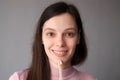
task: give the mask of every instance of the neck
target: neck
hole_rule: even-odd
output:
[[[74,72],[74,68],[71,66],[63,69],[62,70],[62,77],[64,78],[68,76]],[[51,68],[51,72],[52,78],[56,78],[56,80],[59,78],[59,69],[55,67],[52,66]]]
[[[70,63],[66,63],[62,62],[62,69],[65,69],[71,67]],[[59,68],[58,65],[60,63],[56,63],[50,62],[50,67],[53,67],[57,69]]]

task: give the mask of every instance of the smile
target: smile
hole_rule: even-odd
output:
[[[66,55],[67,54],[67,50],[61,51],[52,50],[52,51],[56,56],[61,57]]]
[[[63,54],[67,52],[65,51],[66,52],[61,51],[63,52],[53,51],[58,54]]]

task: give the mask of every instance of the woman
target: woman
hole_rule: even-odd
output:
[[[86,44],[85,39],[83,28],[80,16],[78,11],[75,6],[68,4],[67,4],[64,2],[58,2],[47,7],[41,16],[40,20],[38,21],[38,25],[37,27],[35,36],[33,44],[33,54],[32,63],[29,69],[19,72],[14,73],[10,78],[9,80],[58,80],[60,76],[58,75],[62,74],[62,79],[65,80],[96,80],[95,78],[83,72],[78,71],[72,67],[79,64],[82,64],[85,60],[87,56],[87,48]],[[60,62],[61,73],[59,73],[58,65]],[[62,64],[62,68],[61,66]]]

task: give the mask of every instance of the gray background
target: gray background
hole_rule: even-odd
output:
[[[86,37],[89,50],[89,55],[86,62],[80,67],[78,67],[78,69],[86,72],[97,77],[98,79],[99,80],[120,80],[120,69],[119,71],[120,65],[120,36],[120,0],[64,0],[66,1],[75,4],[78,8],[81,14],[82,19],[86,34]],[[31,58],[31,47],[36,24],[43,10],[50,4],[61,0],[0,0],[0,80],[8,80],[9,76],[14,73],[12,72],[19,71],[25,69],[30,66]]]

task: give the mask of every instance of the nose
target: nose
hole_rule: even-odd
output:
[[[66,43],[65,45],[65,40],[63,36],[59,36],[55,39],[57,40],[55,42],[57,43],[55,43],[57,47],[65,47]]]

